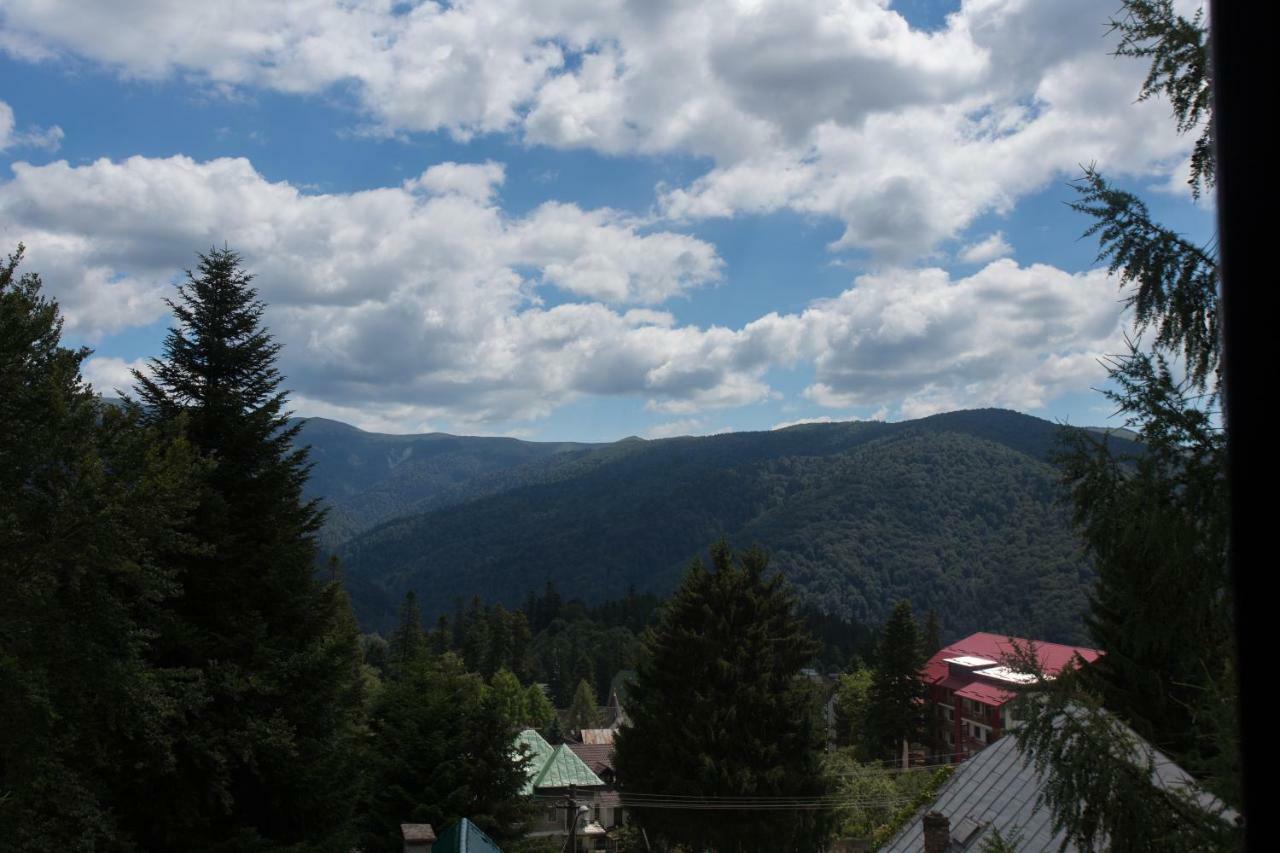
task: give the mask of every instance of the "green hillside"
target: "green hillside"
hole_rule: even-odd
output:
[[[312,471],[306,490],[307,498],[322,498],[329,512],[321,543],[331,550],[352,536],[386,520],[460,502],[509,488],[537,477],[543,468],[560,465],[589,451],[595,445],[568,443],[537,443],[497,437],[465,437],[438,433],[419,435],[393,435],[365,432],[347,424],[322,418],[305,418],[298,442],[311,446]]]
[[[469,486],[460,461],[441,466],[457,473],[455,486],[430,493],[438,508],[385,522],[350,539],[339,550],[361,619],[368,628],[384,628],[393,602],[408,589],[416,590],[427,616],[450,610],[456,598],[476,596],[515,605],[527,591],[552,580],[565,593],[593,601],[621,597],[630,586],[664,595],[673,587],[690,557],[723,533],[737,546],[761,543],[810,604],[864,622],[878,622],[897,598],[909,597],[918,608],[936,608],[947,636],[980,629],[1024,632],[1055,640],[1078,640],[1091,573],[1057,497],[1056,475],[1047,462],[1060,427],[1039,419],[1000,409],[948,413],[912,422],[812,424],[771,432],[516,450],[483,471],[485,486]],[[327,454],[317,453],[317,470]]]

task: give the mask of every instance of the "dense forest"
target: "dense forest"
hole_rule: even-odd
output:
[[[364,629],[386,631],[404,592],[414,589],[428,621],[477,595],[515,607],[524,593],[552,580],[564,593],[591,603],[622,597],[630,587],[660,596],[671,592],[692,555],[719,536],[764,546],[810,608],[865,625],[883,621],[894,601],[908,598],[920,608],[937,610],[946,639],[978,630],[1006,631],[1066,642],[1081,640],[1091,570],[1059,498],[1058,475],[1051,462],[1063,428],[1037,418],[1001,410],[976,410],[899,423],[865,422],[803,425],[777,431],[649,441],[630,439],[607,445],[538,445],[502,439],[370,436],[329,422],[302,430],[316,461],[313,486],[346,524],[370,493],[385,501],[381,514],[408,513],[355,535],[337,547],[358,616]],[[1132,443],[1114,436],[1111,442],[1132,453]],[[363,491],[336,486],[341,483],[367,483]]]

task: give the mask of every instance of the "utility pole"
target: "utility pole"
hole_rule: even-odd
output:
[[[569,836],[565,849],[572,853],[576,853],[576,831],[579,820],[588,810],[585,805],[579,805],[576,799],[576,787],[571,783],[565,801],[556,807],[568,809],[567,818],[571,815],[572,819],[569,823]]]

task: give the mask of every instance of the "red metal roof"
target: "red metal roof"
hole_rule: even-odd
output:
[[[937,686],[945,689],[958,690],[968,685],[972,679],[969,676],[959,675],[957,676],[948,676],[937,682]]]
[[[933,655],[925,665],[922,675],[925,682],[956,691],[956,695],[999,706],[1014,696],[1013,692],[983,681],[979,672],[952,676],[946,659],[966,656],[982,658],[1001,662],[1014,652],[1013,643],[1033,646],[1040,665],[1046,675],[1055,676],[1078,656],[1089,664],[1102,656],[1103,652],[1089,648],[1015,638],[998,634],[979,632],[949,645]]]
[[[975,680],[955,692],[956,696],[998,707],[1015,697],[1015,693],[995,686],[979,680]]]

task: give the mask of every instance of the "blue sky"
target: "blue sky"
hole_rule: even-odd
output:
[[[871,2],[649,4],[557,2],[430,5],[310,1],[275,10],[238,2],[198,19],[182,8],[125,3],[100,17],[69,4],[0,0],[0,240],[26,243],[29,261],[67,313],[66,339],[96,349],[85,372],[103,390],[124,382],[129,367],[158,352],[172,282],[203,248],[226,241],[256,274],[300,414],[332,416],[380,431],[433,430],[579,441],[765,428],[805,419],[906,418],[954,408],[997,405],[1082,424],[1106,420],[1098,357],[1116,351],[1126,327],[1117,286],[1097,266],[1068,182],[1086,162],[1143,196],[1162,220],[1201,241],[1212,233],[1212,211],[1179,185],[1191,141],[1176,134],[1164,102],[1134,103],[1144,68],[1110,55],[1104,27],[1113,3],[1018,0]]]

